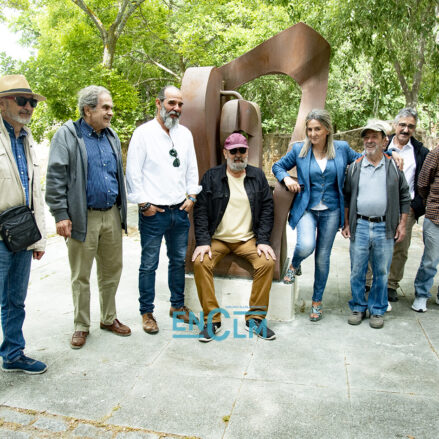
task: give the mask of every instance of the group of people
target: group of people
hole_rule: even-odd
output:
[[[245,316],[245,328],[265,340],[272,340],[277,336],[267,325],[266,316],[276,257],[270,243],[274,215],[272,191],[262,170],[248,164],[248,140],[242,133],[232,133],[223,144],[224,163],[207,171],[200,182],[192,133],[179,123],[184,101],[180,90],[173,86],[165,86],[156,97],[156,117],[135,129],[129,145],[125,178],[120,140],[111,126],[113,107],[111,93],[104,87],[92,85],[79,91],[79,120],[67,122],[58,129],[51,142],[46,180],[45,200],[55,220],[57,233],[65,238],[69,260],[74,311],[74,330],[70,343],[71,348],[80,350],[85,344],[90,331],[90,277],[92,264],[96,260],[100,305],[100,328],[120,336],[129,336],[132,330],[118,319],[115,298],[122,270],[122,233],[127,231],[127,201],[138,204],[141,257],[139,272],[139,308],[144,332],[154,335],[160,330],[154,313],[155,283],[161,245],[164,237],[168,256],[169,316],[188,323],[194,319],[185,303],[185,262],[190,224],[188,214],[193,210],[196,246],[192,256],[195,280],[204,318],[199,341],[210,342],[221,329],[221,315],[215,294],[213,269],[226,254],[234,253],[248,260],[254,269],[249,309]],[[297,246],[283,282],[292,283],[301,272],[301,262],[315,250],[315,278],[310,319],[315,322],[323,318],[322,299],[329,272],[329,258],[337,230],[351,239],[351,324],[360,324],[369,309],[371,327],[383,327],[383,315],[402,276],[411,229],[427,203],[424,231],[425,253],[415,282],[416,298],[412,308],[424,311],[439,260],[438,208],[439,192],[437,148],[425,159],[428,151],[412,137],[418,117],[413,110],[405,109],[395,119],[396,135],[389,143],[384,122],[372,121],[362,130],[365,152],[357,153],[345,142],[334,141],[329,114],[323,110],[313,110],[306,119],[306,140],[293,144],[291,151],[273,166],[273,173],[296,196],[290,210],[289,225],[297,230]],[[0,291],[3,340],[0,349],[3,370],[38,374],[47,371],[46,363],[26,357],[23,333],[24,311],[32,258],[41,260],[45,246],[44,207],[33,138],[28,126],[37,103],[47,98],[33,92],[23,75],[8,75],[0,78],[0,213],[13,206],[22,205],[31,207],[43,238],[24,250],[13,252],[0,240]],[[366,274],[369,261],[372,267],[373,281],[366,299]],[[387,286],[389,268],[397,253],[400,262]],[[297,178],[292,178],[287,171],[297,168]]]
[[[334,141],[330,114],[324,110],[313,110],[306,117],[306,141],[293,144],[291,150],[280,160],[273,165],[273,172],[277,179],[296,195],[289,216],[289,224],[293,229],[297,228],[297,241],[292,260],[284,278],[284,283],[292,283],[301,273],[301,262],[314,252],[315,256],[315,273],[310,320],[317,321],[323,317],[322,300],[328,277],[331,252],[336,233],[340,229],[343,236],[350,239],[351,274],[350,279],[352,298],[349,303],[352,313],[347,320],[350,325],[359,325],[369,312],[371,328],[383,328],[384,314],[391,306],[389,302],[398,301],[397,289],[403,277],[414,224],[425,213],[423,235],[425,250],[415,281],[415,299],[412,306],[413,311],[424,312],[439,262],[439,217],[439,186],[438,147],[431,152],[413,137],[418,119],[416,111],[410,108],[403,108],[394,119],[395,134],[389,138],[390,126],[381,120],[371,120],[361,131],[364,149],[361,154],[355,151],[344,141]],[[297,171],[297,178],[292,178],[287,172],[295,167]]]

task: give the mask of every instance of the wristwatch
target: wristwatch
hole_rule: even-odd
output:
[[[195,205],[196,201],[196,198],[191,196],[187,196],[187,200],[188,199],[194,203]]]
[[[151,207],[151,203],[148,202],[144,204],[139,206],[140,213],[141,211],[142,213],[146,211]]]

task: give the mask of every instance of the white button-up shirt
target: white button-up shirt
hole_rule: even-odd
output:
[[[183,201],[187,194],[198,194],[201,190],[199,183],[198,170],[192,134],[186,127],[179,125],[171,129],[168,136],[155,117],[154,119],[138,127],[134,132],[128,149],[126,173],[128,200],[133,203],[142,203],[149,202],[155,205],[170,205],[177,204]],[[180,161],[180,166],[174,168],[173,163],[175,159],[169,152],[173,147],[177,152],[177,156]]]
[[[394,141],[395,137],[394,137],[391,144],[389,148],[390,150],[394,150],[400,154],[404,161],[404,165],[403,170],[405,177],[409,186],[410,196],[412,200],[415,198],[414,186],[416,167],[414,148],[409,138],[408,143],[401,149],[397,146]]]

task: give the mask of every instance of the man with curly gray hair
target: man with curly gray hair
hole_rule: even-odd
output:
[[[97,274],[101,307],[100,328],[124,337],[131,334],[130,328],[120,322],[117,317],[115,299],[122,269],[122,227],[127,231],[126,224],[127,206],[120,141],[117,134],[109,127],[113,116],[113,104],[110,92],[104,87],[92,85],[82,89],[79,93],[78,105],[81,118],[75,122],[69,120],[57,132],[52,140],[49,158],[46,187],[46,201],[56,222],[57,233],[66,239],[71,273],[71,279],[74,307],[74,332],[70,344],[73,349],[82,348],[89,334],[90,320],[90,274],[94,258],[97,264]]]

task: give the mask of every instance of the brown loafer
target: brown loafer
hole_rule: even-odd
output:
[[[89,331],[75,331],[72,337],[70,344],[72,349],[79,349],[81,348],[85,345],[87,336],[89,335]]]
[[[142,315],[143,327],[144,331],[150,334],[155,334],[159,332],[159,329],[156,321],[153,315],[153,313],[146,313]]]
[[[127,336],[131,335],[131,331],[130,328],[122,323],[117,319],[115,319],[111,325],[106,325],[101,322],[100,327],[101,329],[110,331],[117,335],[122,336]]]
[[[175,308],[171,306],[169,312],[169,316],[172,318],[176,318],[181,320],[185,323],[189,323],[190,319],[190,314],[191,312],[193,315],[192,311],[188,308],[189,307],[183,306],[179,308]],[[192,317],[192,321],[194,321],[194,314]]]

